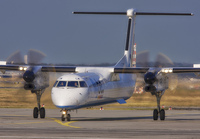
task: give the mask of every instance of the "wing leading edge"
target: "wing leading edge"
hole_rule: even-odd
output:
[[[34,65],[34,67],[42,67],[40,68],[42,72],[76,72],[76,67],[72,66],[48,66]],[[30,67],[32,66],[22,65],[0,65],[0,70],[6,70],[21,71],[25,71]]]
[[[160,68],[160,71],[164,73],[189,73],[196,72],[200,72],[200,68],[186,67],[171,67],[173,68],[169,67],[171,68],[165,67],[167,68]],[[150,68],[143,67],[139,68],[141,67],[136,67],[138,68],[114,68],[114,73],[145,73],[150,69],[152,68],[148,67]]]
[[[70,66],[45,66],[37,65],[41,67],[41,71],[44,72],[80,72],[76,69],[80,68],[80,67]],[[164,73],[185,73],[200,72],[200,68],[186,67],[169,67],[164,68],[160,68],[160,71]],[[152,68],[148,67],[136,67],[118,68],[114,68],[114,66],[112,72],[115,73],[133,73],[145,73],[150,69]],[[8,70],[21,71],[28,68],[28,66],[26,65],[0,65],[0,70]],[[93,68],[97,69],[100,67],[95,67]],[[109,67],[109,72],[111,71]],[[88,68],[86,67],[82,67],[83,68]],[[92,68],[94,67],[89,67]]]

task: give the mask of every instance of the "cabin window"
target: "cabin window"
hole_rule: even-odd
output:
[[[66,85],[66,81],[59,81],[59,84],[58,82],[57,87],[65,87]]]
[[[87,85],[85,81],[80,81],[80,87],[87,87]]]
[[[53,86],[54,87],[57,85],[58,81],[56,81]]]
[[[68,81],[68,87],[78,87],[78,81]]]

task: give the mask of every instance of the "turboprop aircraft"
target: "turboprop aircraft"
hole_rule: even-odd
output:
[[[146,92],[151,92],[151,94],[156,96],[157,100],[157,106],[158,108],[153,111],[153,119],[157,120],[159,115],[161,120],[165,119],[165,110],[160,108],[160,102],[161,98],[165,91],[168,87],[168,80],[167,75],[174,73],[200,72],[200,68],[195,68],[189,67],[185,68],[179,67],[132,67],[132,48],[134,44],[134,38],[135,20],[136,16],[149,15],[157,15],[186,16],[190,16],[194,14],[190,13],[156,13],[138,12],[133,9],[128,9],[127,12],[72,12],[75,14],[93,14],[116,15],[126,15],[128,18],[128,24],[126,41],[124,53],[123,57],[119,61],[115,66],[111,67],[92,67],[50,66],[46,66],[38,65],[36,61],[32,61],[28,62],[28,65],[4,65],[0,66],[0,70],[13,70],[24,71],[23,78],[25,82],[24,88],[36,94],[38,107],[35,107],[33,111],[33,117],[38,118],[39,113],[41,118],[45,118],[45,109],[40,106],[40,98],[44,91],[48,86],[48,72],[64,72],[68,73],[58,78],[53,86],[51,94],[53,103],[56,107],[60,108],[62,113],[61,118],[63,122],[66,118],[69,122],[71,118],[69,112],[70,110],[112,103],[117,102],[121,104],[126,103],[126,100],[130,98],[133,94],[136,80],[137,73],[144,73],[145,89]],[[28,56],[30,59],[34,52],[33,49]],[[13,60],[16,58],[10,58]],[[37,54],[37,58],[39,57]]]

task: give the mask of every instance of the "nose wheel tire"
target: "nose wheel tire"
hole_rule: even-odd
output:
[[[67,121],[70,121],[71,119],[71,118],[70,114],[67,114]]]
[[[66,118],[67,121],[71,121],[71,117],[70,114],[65,115],[63,114],[62,113],[61,120],[61,121],[65,121]],[[66,117],[65,118],[65,116],[66,116]]]
[[[61,117],[61,121],[65,121],[65,115],[62,115]]]

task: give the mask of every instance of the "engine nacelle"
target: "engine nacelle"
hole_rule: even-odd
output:
[[[25,83],[24,88],[26,90],[31,90],[35,88],[35,85],[32,83]]]
[[[33,71],[28,70],[24,72],[26,73],[23,74],[23,79],[27,82],[33,82],[34,78],[35,80],[35,75]]]
[[[149,86],[145,86],[145,91],[148,92],[156,92],[157,89],[156,88],[154,85],[147,85]]]
[[[35,91],[47,88],[48,86],[49,88],[49,77],[48,73],[42,72],[41,71],[41,66],[35,66],[33,67],[29,67],[29,69],[23,74],[23,78],[25,81],[24,89],[27,90]]]
[[[156,82],[157,78],[156,79],[156,74],[152,72],[149,72],[144,75],[144,80],[146,84],[154,84],[152,83]]]

